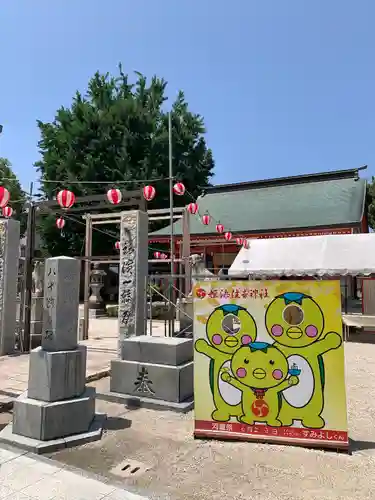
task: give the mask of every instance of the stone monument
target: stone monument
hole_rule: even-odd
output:
[[[140,211],[122,213],[121,222],[121,233],[119,311],[120,341],[119,351],[120,359],[111,361],[111,370],[110,393],[99,395],[103,399],[121,402],[125,404],[182,411],[191,410],[193,403],[193,340],[187,339],[146,336],[147,297],[146,288],[148,269],[148,215]]]
[[[11,219],[6,220],[0,220],[0,355],[10,354],[15,351],[16,328],[17,304],[17,289],[20,245],[20,222]]]
[[[107,316],[106,311],[105,304],[100,294],[100,292],[104,285],[104,277],[106,276],[106,272],[98,267],[101,265],[98,263],[94,263],[93,268],[90,274],[90,284],[91,294],[88,300],[89,306],[89,318],[98,318]]]
[[[86,346],[77,345],[77,330],[79,299],[80,264],[78,260],[66,257],[47,258],[45,267],[43,317],[42,345],[30,352],[28,391],[20,396],[14,403],[13,414],[13,422],[0,433],[0,440],[10,442],[38,453],[46,452],[101,438],[104,415],[95,415],[95,388],[86,387]]]
[[[121,213],[120,242],[120,263],[119,286],[119,352],[122,353],[122,342],[127,338],[138,335],[144,335],[146,331],[147,283],[148,269],[148,217],[147,213],[136,210]]]

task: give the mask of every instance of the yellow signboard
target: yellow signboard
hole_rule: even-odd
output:
[[[203,281],[194,285],[194,374],[195,436],[268,441],[344,448],[348,447],[347,418],[342,331],[340,282],[329,281]]]

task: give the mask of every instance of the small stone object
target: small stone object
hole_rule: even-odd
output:
[[[97,317],[102,317],[106,316],[106,311],[105,304],[101,296],[100,292],[104,285],[104,277],[106,276],[106,272],[99,268],[100,263],[95,263],[91,272],[90,277],[90,284],[91,294],[89,298],[89,309],[90,317],[96,318]]]
[[[46,259],[45,274],[44,307],[42,341],[43,350],[56,351],[76,349],[77,345],[79,294],[80,262],[76,259],[63,256]]]

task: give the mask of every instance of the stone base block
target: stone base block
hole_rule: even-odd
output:
[[[61,438],[75,434],[87,432],[93,420],[95,413],[95,399],[96,393],[95,388],[88,387],[83,395],[77,398],[54,402],[49,403],[33,399],[27,397],[26,393],[22,394],[14,403],[13,414],[13,433],[34,439],[45,441]]]
[[[159,364],[143,363],[133,362],[135,361],[113,360],[111,363],[111,370],[110,391],[130,395],[136,397],[144,397],[152,399],[156,399],[178,403],[184,401],[193,396],[193,363],[192,361],[179,366],[171,366]]]
[[[72,398],[82,395],[85,390],[86,360],[87,350],[86,346],[78,346],[77,350],[61,351],[57,352],[47,351],[40,347],[31,351],[30,356],[29,369],[28,398],[51,402]]]
[[[0,433],[0,442],[37,454],[50,453],[66,448],[81,445],[101,439],[104,425],[106,420],[106,414],[96,414],[87,432],[77,434],[63,438],[55,439],[47,441],[43,441],[23,436],[13,433],[13,424],[11,423],[4,428]]]
[[[168,410],[180,413],[186,413],[190,411],[194,408],[194,399],[191,397],[184,401],[179,403],[145,397],[139,397],[128,394],[122,394],[110,391],[108,392],[98,393],[96,398],[103,401],[125,405],[128,409],[143,408],[164,411]],[[0,434],[0,440],[1,438],[1,432]]]
[[[173,337],[156,337],[143,335],[128,338],[121,341],[121,356],[122,360],[133,361],[145,363],[159,364],[177,366],[188,362],[193,359],[193,340],[189,339]]]

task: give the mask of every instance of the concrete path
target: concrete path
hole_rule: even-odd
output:
[[[92,380],[99,377],[110,369],[110,362],[117,357],[118,327],[118,323],[117,318],[106,318],[102,319],[90,319],[89,340],[80,342],[88,347],[87,364],[87,377]],[[27,389],[29,362],[29,356],[26,354],[7,356],[0,356],[0,412],[2,406],[6,405],[21,394]],[[154,321],[152,327],[152,334],[155,336],[164,336],[164,322],[158,322]]]
[[[123,405],[97,400],[97,411],[107,414],[106,429],[101,440],[51,454],[51,458],[113,479],[113,470],[125,461],[142,463],[143,467],[137,474],[123,479],[122,486],[154,499],[189,500],[374,500],[375,492],[375,344],[353,342],[345,343],[346,371],[350,443],[352,455],[299,447],[246,442],[193,439],[193,412],[186,414],[140,408],[127,408]],[[109,389],[109,377],[90,384],[102,393]]]
[[[146,498],[129,492],[121,488],[90,477],[86,474],[72,470],[52,460],[44,459],[12,449],[0,448],[0,499],[15,500],[147,500]]]

